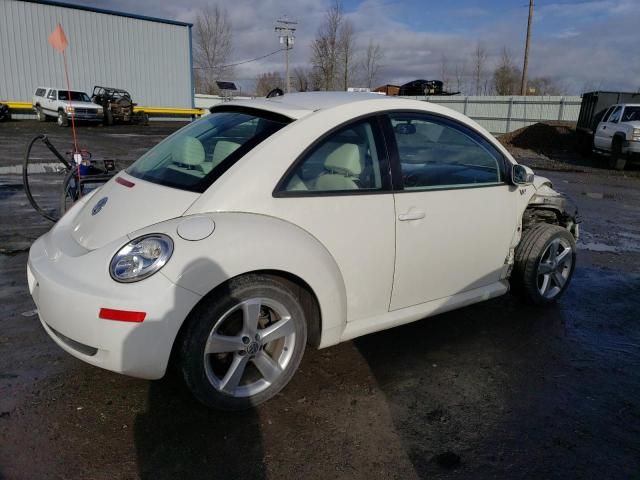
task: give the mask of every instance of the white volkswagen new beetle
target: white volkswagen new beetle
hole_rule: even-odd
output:
[[[242,409],[272,398],[292,378],[307,345],[320,348],[501,295],[511,287],[532,303],[554,302],[568,286],[575,264],[576,213],[550,183],[517,163],[490,134],[462,114],[425,102],[364,94],[300,93],[265,99],[229,102],[212,108],[211,114],[174,133],[97,191],[84,197],[47,233],[32,245],[28,265],[29,286],[45,330],[62,349],[91,364],[132,376],[156,380],[164,375],[170,357],[178,363],[188,386],[201,402],[220,409]]]

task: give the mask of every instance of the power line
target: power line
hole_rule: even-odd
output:
[[[256,58],[246,60],[235,63],[223,65],[219,65],[208,67],[193,67],[193,69],[197,69],[201,70],[212,69],[223,68],[241,65],[244,64],[260,60],[276,54],[286,49],[284,48],[279,49]]]

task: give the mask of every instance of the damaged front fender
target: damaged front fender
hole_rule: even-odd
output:
[[[536,191],[529,201],[523,217],[523,228],[526,228],[532,224],[542,222],[556,224],[567,228],[577,241],[579,234],[579,224],[581,221],[575,201],[566,195],[553,189],[551,182],[545,179],[544,182],[537,186]]]

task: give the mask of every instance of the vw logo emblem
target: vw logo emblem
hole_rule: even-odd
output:
[[[96,203],[91,212],[92,216],[94,216],[99,213],[106,204],[108,200],[108,197],[103,197]]]
[[[257,342],[251,342],[246,348],[246,352],[251,355],[254,355],[258,353],[260,349],[260,344]]]

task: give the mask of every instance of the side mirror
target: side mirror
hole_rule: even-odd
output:
[[[518,164],[514,164],[512,170],[512,180],[514,184],[519,185],[528,185],[533,183],[535,175],[532,169],[526,166]]]

